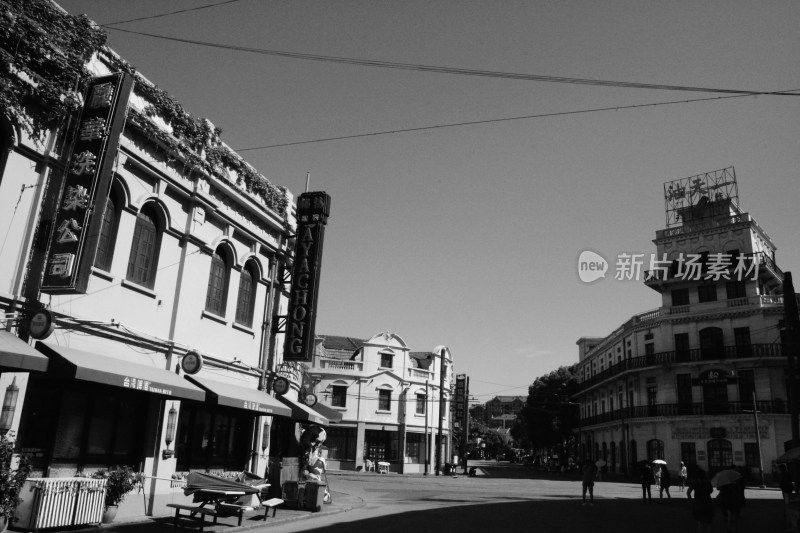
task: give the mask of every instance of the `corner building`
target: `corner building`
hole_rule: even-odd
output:
[[[339,336],[317,336],[313,365],[307,370],[319,401],[317,409],[339,414],[327,416],[338,421],[327,426],[327,455],[329,468],[359,471],[379,462],[388,463],[390,472],[407,473],[434,473],[436,465],[435,455],[440,415],[442,420],[441,467],[451,461],[451,412],[452,396],[451,387],[455,386],[452,355],[446,346],[436,346],[432,352],[412,352],[401,336],[385,331],[365,340]],[[443,400],[440,404],[440,390]]]
[[[730,168],[665,184],[667,227],[656,232],[656,252],[650,270],[642,272],[645,285],[661,294],[661,308],[635,315],[606,337],[583,337],[578,340],[580,392],[575,399],[580,405],[580,428],[581,456],[606,460],[612,472],[633,473],[636,462],[663,458],[674,472],[682,461],[700,466],[712,474],[733,464],[758,482],[761,463],[767,480],[776,472],[775,459],[783,453],[791,440],[787,357],[782,353],[778,323],[783,317],[783,298],[796,296],[782,294],[783,273],[775,263],[775,245],[753,217],[739,208],[734,171]]]

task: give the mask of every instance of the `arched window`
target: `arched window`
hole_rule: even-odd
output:
[[[249,328],[252,327],[254,311],[256,288],[257,272],[252,261],[248,261],[242,270],[240,276],[235,321],[239,324]]]
[[[733,459],[732,446],[731,442],[725,439],[714,439],[707,442],[709,473],[710,475],[733,464]]]
[[[109,272],[111,269],[119,221],[123,199],[119,191],[118,185],[115,185],[110,192],[104,212],[94,263],[95,267]]]
[[[227,255],[221,246],[211,255],[211,261],[206,302],[206,311],[213,313],[219,316],[225,316],[229,277],[229,265],[227,259]]]
[[[664,459],[664,445],[663,441],[657,439],[653,439],[647,442],[647,455],[648,461],[652,461],[658,459]]]
[[[152,289],[155,283],[161,239],[161,231],[159,227],[155,207],[151,204],[146,204],[141,210],[137,216],[128,264],[126,279],[132,282]]]
[[[610,460],[611,468],[610,468],[612,472],[616,472],[617,462],[617,453],[616,442],[612,441],[610,444]]]

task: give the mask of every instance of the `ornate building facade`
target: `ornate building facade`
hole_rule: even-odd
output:
[[[697,464],[711,472],[734,465],[755,476],[763,470],[768,476],[775,471],[775,459],[783,453],[791,439],[787,358],[781,350],[779,324],[784,315],[783,298],[796,296],[782,294],[783,273],[776,264],[775,245],[753,217],[739,208],[733,168],[666,183],[667,227],[656,232],[654,259],[643,275],[646,286],[662,294],[662,307],[634,316],[606,337],[584,337],[578,340],[580,392],[576,401],[580,402],[582,455],[607,460],[611,471],[627,472],[640,460],[664,459],[672,470],[681,462]]]

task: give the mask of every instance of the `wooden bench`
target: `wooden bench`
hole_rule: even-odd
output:
[[[179,517],[182,510],[189,512],[188,517],[193,518],[199,513],[200,526],[199,531],[202,533],[205,525],[205,515],[209,515],[214,517],[213,523],[217,524],[217,511],[212,508],[208,508],[201,506],[171,503],[165,506],[175,509],[174,527],[179,527]]]
[[[221,502],[217,504],[217,512],[219,516],[238,516],[238,526],[241,526],[243,517],[243,511],[252,511],[256,509],[252,506]]]
[[[272,498],[262,502],[262,505],[265,509],[264,520],[266,521],[268,517],[269,510],[272,509],[273,511],[273,517],[275,517],[278,506],[284,503],[284,500],[279,498]]]

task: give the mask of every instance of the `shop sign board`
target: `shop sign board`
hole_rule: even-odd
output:
[[[113,167],[124,122],[133,80],[130,75],[122,73],[94,78],[89,84],[84,99],[84,106],[78,122],[60,190],[47,246],[47,252],[41,290],[50,293],[85,293],[99,238],[108,195],[113,178]]]
[[[330,197],[326,192],[305,192],[299,196],[297,208],[297,228],[294,260],[285,335],[284,361],[294,361],[311,362],[313,357],[316,310],[325,227],[330,210]]]

